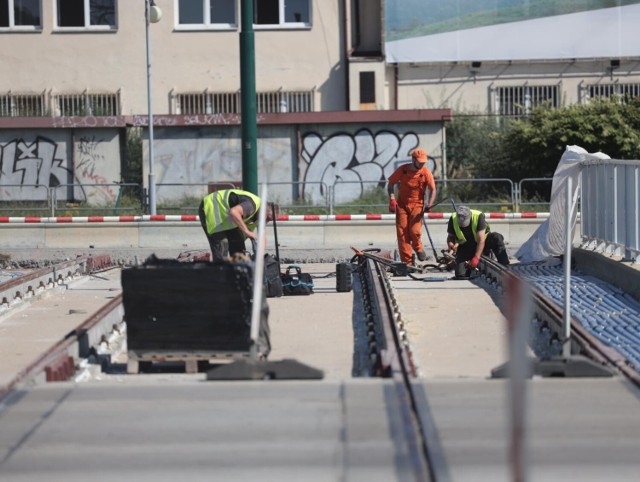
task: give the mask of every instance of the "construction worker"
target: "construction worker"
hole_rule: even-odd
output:
[[[436,197],[436,187],[432,173],[426,168],[427,154],[424,149],[418,148],[411,151],[411,163],[401,165],[389,176],[387,190],[390,198],[389,211],[396,214],[396,227],[398,247],[401,261],[407,264],[411,264],[414,250],[420,262],[426,260],[427,256],[423,248],[421,237],[422,224],[424,213],[430,211]],[[395,184],[399,184],[398,200],[395,197]],[[425,206],[426,189],[429,188],[429,199]]]
[[[259,218],[258,214],[262,204],[260,197],[250,192],[238,189],[226,189],[212,192],[203,198],[200,203],[198,212],[200,221],[209,243],[212,254],[212,261],[224,260],[227,256],[245,252],[245,242],[247,238],[257,241],[257,234],[254,232],[257,226]],[[266,213],[266,222],[273,221],[273,212],[277,207],[272,203],[267,203],[269,207]]]
[[[490,227],[485,218],[485,214],[478,210],[474,210],[462,205],[456,208],[456,212],[449,219],[447,230],[447,244],[449,252],[455,254],[455,276],[468,278],[472,270],[476,269],[482,254],[487,256],[492,252],[500,264],[505,265],[510,264],[503,237],[500,233],[490,231]]]

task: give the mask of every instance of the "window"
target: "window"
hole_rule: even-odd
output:
[[[57,8],[57,22],[56,26],[60,28],[75,28],[105,30],[115,30],[116,26],[116,0],[57,0],[56,4]]]
[[[38,94],[23,94],[10,92],[6,94],[0,94],[0,117],[40,117],[48,115],[46,108],[46,96],[45,92]]]
[[[311,24],[311,0],[254,0],[254,25],[259,26],[303,27],[309,27]]]
[[[0,0],[0,29],[8,28],[15,30],[32,30],[41,28],[41,19],[40,0]]]
[[[172,104],[171,113],[176,114],[188,115],[211,114],[239,114],[241,105],[240,92],[223,92],[213,93],[205,91],[203,92],[181,93],[172,94]],[[272,92],[256,92],[256,109],[258,113],[305,112],[314,112],[314,91],[284,91],[280,90]]]
[[[375,103],[375,73],[368,71],[360,72],[360,103]]]
[[[60,117],[71,116],[115,116],[120,115],[120,93],[85,93],[79,94],[59,94],[53,96],[53,102],[56,111],[55,115]]]
[[[529,115],[534,108],[545,104],[556,109],[560,104],[560,85],[539,85],[535,86],[523,85],[521,86],[508,86],[498,87],[493,90],[495,112],[500,115],[520,117],[518,116]]]
[[[195,27],[202,28],[234,28],[237,26],[236,13],[236,0],[178,0],[178,25],[192,29]]]
[[[593,98],[617,98],[624,102],[631,98],[640,96],[640,84],[634,83],[607,83],[605,84],[595,84],[587,85],[582,94],[583,98],[583,102],[588,102],[588,99]]]

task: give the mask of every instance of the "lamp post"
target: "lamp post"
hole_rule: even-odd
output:
[[[153,171],[154,157],[154,120],[152,106],[151,71],[150,48],[150,40],[149,27],[150,23],[155,23],[159,22],[162,16],[162,10],[156,5],[154,0],[145,0],[145,17],[146,49],[147,92],[149,140],[149,170],[148,179],[149,201],[150,215],[156,215],[156,194],[155,179]]]

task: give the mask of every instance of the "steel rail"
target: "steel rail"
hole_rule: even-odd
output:
[[[446,482],[450,480],[450,476],[433,418],[424,393],[420,394],[420,405],[418,401],[417,386],[413,383],[418,374],[398,311],[398,304],[395,299],[387,271],[387,265],[361,255],[360,262],[363,296],[368,300],[365,304],[367,321],[376,325],[375,331],[381,338],[375,345],[378,351],[376,356],[377,366],[373,371],[377,376],[392,378],[399,402],[399,407],[404,425],[404,431],[407,442],[416,480]]]
[[[123,315],[122,300],[122,294],[119,294],[101,307],[62,339],[54,344],[35,360],[15,375],[10,381],[0,388],[0,399],[18,387],[22,382],[46,377],[46,381],[63,381],[68,379],[75,373],[78,360],[87,358],[91,353],[91,349],[101,341],[105,335],[116,330],[118,324],[122,319]]]
[[[575,318],[571,317],[570,321],[571,331],[571,348],[573,354],[581,354],[600,364],[616,369],[636,385],[640,387],[640,373],[631,366],[628,360],[616,350],[603,342],[592,334]],[[563,308],[555,301],[542,293],[540,289],[530,284],[534,300],[534,316],[552,331],[556,339],[562,339],[563,333]],[[490,282],[495,283],[502,289],[507,283],[507,277],[521,278],[492,259],[483,256],[479,268],[480,274],[486,277]]]
[[[69,379],[75,373],[78,362],[90,355],[92,348],[100,343],[106,335],[116,330],[123,318],[122,295],[120,294],[98,308],[95,312],[16,374],[0,388],[0,399],[15,389],[22,383],[32,380],[60,381]],[[110,256],[84,257],[53,264],[47,267],[32,270],[12,279],[0,283],[1,314],[5,314],[14,307],[33,301],[46,291],[86,275],[113,268]]]

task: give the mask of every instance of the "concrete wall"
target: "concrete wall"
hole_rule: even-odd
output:
[[[0,131],[0,200],[47,200],[47,190],[36,185],[61,187],[55,188],[57,199],[74,199],[78,201],[86,201],[95,205],[113,205],[118,196],[119,188],[111,184],[121,181],[121,163],[119,130],[114,129],[18,129]],[[67,188],[63,186],[69,184],[86,185],[82,187]],[[103,184],[100,188],[92,187],[91,184]]]
[[[398,164],[409,160],[409,152],[418,145],[437,156],[442,136],[442,122],[401,122],[384,124],[378,123],[349,124],[299,124],[259,126],[257,143],[259,183],[269,183],[270,199],[282,203],[289,203],[294,199],[303,199],[315,205],[326,205],[330,189],[335,188],[336,202],[346,202],[358,198],[366,191],[383,184]],[[158,202],[206,194],[208,182],[241,182],[242,176],[241,131],[239,126],[213,126],[209,127],[161,127],[154,129],[154,173],[156,178]],[[148,140],[144,141],[143,182],[148,180]],[[173,183],[196,184],[191,186],[162,186]],[[439,165],[435,176],[440,176],[441,170]]]
[[[0,236],[2,240],[0,250],[35,249],[126,249],[131,248],[193,250],[208,249],[207,241],[199,222],[147,222],[126,223],[44,224],[0,224]],[[396,245],[394,220],[374,221],[282,221],[277,223],[277,233],[280,249],[285,251],[300,250],[349,248],[353,246],[359,249],[375,247],[390,249]],[[491,220],[492,230],[503,234],[511,254],[534,233],[544,219]],[[448,219],[428,220],[429,232],[437,251],[446,246],[446,228]],[[267,249],[273,251],[275,247],[275,238],[272,224],[267,229]],[[423,242],[428,253],[432,254],[428,237],[423,229]],[[579,222],[574,242],[579,242]]]

